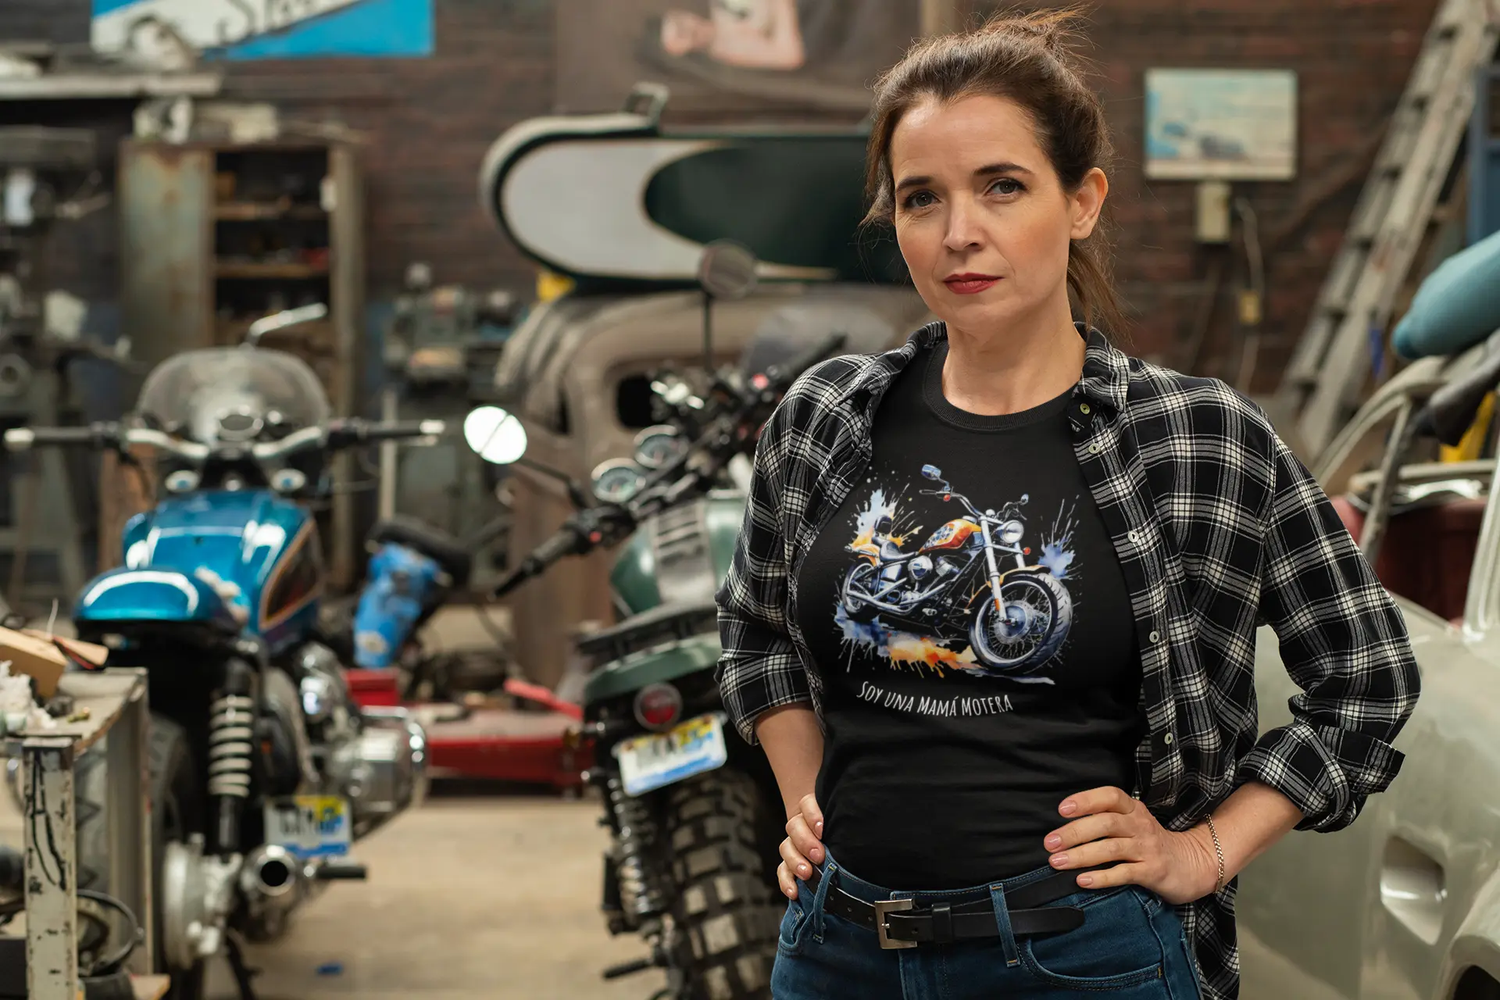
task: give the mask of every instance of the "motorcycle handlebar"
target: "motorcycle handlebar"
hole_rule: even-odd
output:
[[[582,551],[580,545],[583,540],[574,524],[569,522],[529,554],[520,565],[510,572],[495,585],[492,592],[495,598],[502,597],[530,578],[539,575],[560,559],[576,551]]]
[[[14,428],[4,434],[6,449],[17,453],[38,446],[81,446],[117,448],[134,444],[142,444],[191,461],[203,461],[213,450],[207,445],[174,437],[161,431],[147,428],[122,429],[117,423],[102,423],[84,427],[49,428],[43,427]],[[251,453],[259,461],[275,460],[314,447],[343,447],[362,442],[439,436],[446,431],[445,422],[437,420],[411,421],[383,424],[373,424],[356,419],[336,422],[332,425],[303,428],[278,441],[257,443],[250,446]]]

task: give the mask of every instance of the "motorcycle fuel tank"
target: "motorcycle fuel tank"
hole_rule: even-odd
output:
[[[314,623],[323,581],[322,557],[315,522],[303,508],[268,491],[207,491],[169,500],[127,521],[123,535],[124,567],[105,574],[86,586],[74,612],[82,622],[170,621],[199,622],[227,614],[247,632],[263,637],[274,650],[296,638]]]
[[[745,500],[740,494],[724,491],[664,512],[642,525],[621,548],[609,578],[620,617],[641,613],[664,603],[711,600],[728,571],[744,514]]]
[[[923,544],[919,552],[925,552],[940,550],[959,550],[981,526],[967,518],[959,518],[945,524],[934,532]]]

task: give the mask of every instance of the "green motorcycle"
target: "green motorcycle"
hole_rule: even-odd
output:
[[[582,738],[592,746],[595,762],[585,778],[602,794],[613,838],[604,860],[603,908],[611,934],[638,933],[651,945],[648,957],[604,971],[606,979],[663,966],[669,986],[656,996],[684,1000],[766,998],[782,910],[774,872],[784,821],[775,779],[762,753],[725,733],[726,718],[713,675],[720,652],[714,595],[727,573],[743,518],[753,450],[761,427],[796,376],[844,344],[839,333],[779,364],[717,374],[708,392],[696,394],[682,380],[658,378],[655,388],[670,419],[639,434],[633,459],[604,462],[592,475],[595,504],[583,506],[496,586],[500,598],[563,558],[622,543],[610,577],[622,620],[579,641],[579,650],[596,665],[585,682]],[[525,449],[524,430],[515,418],[493,409],[474,445],[492,461],[519,461]],[[746,359],[767,353],[753,345]]]

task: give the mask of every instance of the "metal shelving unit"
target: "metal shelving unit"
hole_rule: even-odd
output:
[[[6,753],[21,758],[25,865],[28,989],[31,1000],[74,1000],[79,996],[76,827],[73,765],[77,757],[109,734],[106,749],[108,853],[112,860],[107,891],[130,908],[143,925],[144,937],[130,959],[131,970],[144,974],[154,968],[155,947],[150,916],[152,909],[152,855],[149,796],[147,680],[144,669],[114,669],[63,674],[58,690],[75,698],[75,712],[88,709],[88,719],[5,736]],[[159,976],[139,975],[135,981],[137,996],[161,996],[166,985]]]

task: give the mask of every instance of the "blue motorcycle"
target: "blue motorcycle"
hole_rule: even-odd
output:
[[[72,445],[113,450],[158,488],[155,506],[126,523],[123,565],[90,581],[76,602],[74,618],[80,637],[109,647],[109,665],[147,668],[152,716],[150,752],[155,853],[153,907],[159,969],[171,975],[176,1000],[202,998],[204,959],[226,951],[245,997],[253,996],[236,941],[239,932],[260,940],[280,934],[291,911],[331,879],[363,879],[363,868],[345,859],[351,844],[420,799],[425,786],[425,734],[401,709],[359,709],[349,696],[339,659],[317,630],[326,572],[317,521],[307,504],[329,493],[328,457],[336,451],[396,438],[430,438],[445,431],[441,421],[386,425],[335,417],[313,370],[295,356],[254,346],[266,331],[323,316],[323,306],[311,306],[257,322],[245,346],[188,351],[160,364],[145,380],[132,420],[80,428],[20,428],[4,434],[9,450]],[[109,864],[101,753],[88,753],[77,762],[79,888],[106,883]],[[150,449],[157,468],[149,475],[135,452]]]

